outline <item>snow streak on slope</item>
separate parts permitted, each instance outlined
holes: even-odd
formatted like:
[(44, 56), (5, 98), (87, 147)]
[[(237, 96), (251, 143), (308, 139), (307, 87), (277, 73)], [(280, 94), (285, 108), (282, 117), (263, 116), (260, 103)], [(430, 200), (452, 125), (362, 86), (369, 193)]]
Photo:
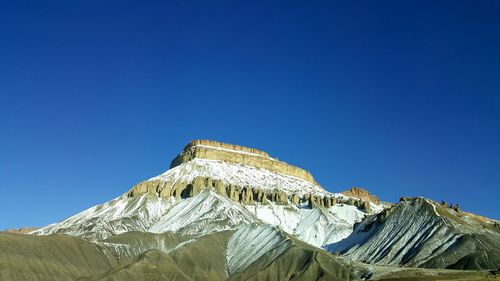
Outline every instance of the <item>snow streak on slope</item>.
[(115, 235), (131, 231), (138, 231), (160, 233), (178, 231), (182, 233), (200, 235), (229, 229), (259, 221), (278, 227), (288, 233), (293, 235), (307, 243), (320, 247), (327, 244), (336, 242), (348, 235), (352, 231), (354, 223), (360, 220), (364, 214), (353, 206), (339, 204), (327, 209), (310, 208), (291, 205), (278, 205), (272, 202), (267, 204), (245, 205), (232, 201), (211, 189), (205, 189), (194, 197), (178, 200), (173, 197), (167, 198), (160, 198), (149, 195), (134, 197), (122, 196), (106, 203), (89, 209), (69, 218), (62, 222), (50, 225), (33, 232), (33, 234), (43, 235), (55, 233), (63, 233), (96, 241)]
[(269, 204), (263, 205), (259, 204), (255, 205), (246, 205), (245, 207), (259, 219), (263, 222), (277, 227), (301, 240), (318, 247), (328, 244), (336, 242), (348, 236), (352, 231), (355, 223), (360, 221), (364, 218), (365, 214), (353, 206), (341, 204), (334, 205), (330, 209), (310, 208), (301, 208), (291, 205), (277, 205), (271, 202)]
[(307, 193), (317, 195), (323, 195), (331, 194), (318, 185), (292, 176), (280, 174), (264, 169), (246, 165), (229, 163), (215, 160), (199, 159), (197, 158), (173, 168), (160, 175), (149, 180), (162, 180), (172, 182), (180, 181), (181, 182), (192, 182), (195, 177), (209, 177), (213, 179), (220, 180), (227, 184), (231, 184), (239, 186), (247, 186), (271, 191), (277, 189), (290, 194), (295, 193), (300, 196)]
[(251, 212), (252, 214), (263, 222), (280, 228), (286, 232), (292, 234), (297, 226), (301, 219), (301, 215), (298, 208), (294, 206), (290, 205), (278, 205), (273, 202), (269, 202), (268, 204), (245, 205), (245, 208)]
[(389, 211), (386, 218), (377, 218), (373, 217), (359, 225), (355, 231), (347, 238), (339, 242), (326, 246), (327, 250), (334, 252), (345, 251), (345, 255), (357, 261), (394, 265), (406, 265), (417, 266), (442, 253), (449, 247), (453, 245), (460, 236), (447, 221), (438, 215), (433, 204), (424, 199), (420, 198), (407, 202), (402, 202)]
[(159, 233), (170, 231), (180, 231), (187, 234), (204, 234), (229, 229), (237, 225), (243, 225), (256, 221), (255, 217), (239, 204), (234, 202), (210, 189), (206, 189), (195, 196), (184, 200), (168, 211), (156, 224), (151, 227), (150, 232)]
[(268, 225), (249, 225), (238, 230), (230, 239), (227, 247), (226, 256), (228, 272), (231, 275), (238, 271), (246, 268), (265, 254), (273, 250), (273, 257), (271, 260), (278, 256), (290, 246), (291, 241), (287, 238), (277, 229)]
[(92, 240), (104, 239), (112, 235), (123, 233), (130, 231), (148, 231), (152, 224), (162, 217), (165, 211), (176, 202), (173, 197), (166, 199), (148, 195), (144, 195), (137, 197), (127, 197), (124, 195), (100, 205), (95, 206), (73, 216), (59, 223), (49, 225), (33, 232), (30, 234), (45, 235), (56, 233), (63, 233), (74, 236), (78, 236)]
[(301, 209), (302, 219), (294, 232), (294, 234), (297, 238), (315, 246), (319, 247), (327, 244), (336, 242), (348, 236), (352, 231), (353, 227), (353, 223), (340, 219), (334, 214), (318, 208), (311, 209)]
[[(338, 217), (354, 226), (354, 223), (359, 222), (365, 217), (365, 213), (361, 211), (356, 207), (351, 205), (341, 204), (337, 204), (332, 206), (327, 210), (330, 212), (334, 214)], [(380, 213), (383, 209), (378, 209), (372, 212), (372, 214)], [(379, 206), (381, 205), (372, 204), (370, 203), (373, 209), (373, 206)]]

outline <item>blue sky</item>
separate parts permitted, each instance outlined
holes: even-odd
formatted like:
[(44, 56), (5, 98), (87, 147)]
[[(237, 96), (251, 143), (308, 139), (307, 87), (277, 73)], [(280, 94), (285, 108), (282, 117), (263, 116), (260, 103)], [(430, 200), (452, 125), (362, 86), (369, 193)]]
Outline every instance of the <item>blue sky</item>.
[(500, 1), (346, 1), (342, 4), (334, 1), (246, 1), (0, 1), (0, 224), (0, 228), (43, 225), (57, 221), (123, 193), (136, 183), (166, 170), (172, 158), (192, 139), (211, 139), (260, 148), (285, 161), (309, 170), (328, 191), (339, 191), (355, 186), (364, 187), (387, 201), (397, 201), (399, 196), (421, 196), (460, 204), (463, 209), (499, 219), (500, 171)]

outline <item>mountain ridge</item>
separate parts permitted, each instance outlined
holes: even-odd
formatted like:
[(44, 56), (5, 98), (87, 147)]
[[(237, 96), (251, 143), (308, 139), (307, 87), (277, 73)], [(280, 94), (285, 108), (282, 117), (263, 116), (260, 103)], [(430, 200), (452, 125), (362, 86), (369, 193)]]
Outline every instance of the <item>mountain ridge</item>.
[[(35, 230), (26, 235), (0, 233), (0, 248), (19, 255), (0, 255), (0, 262), (12, 266), (0, 268), (0, 277), (7, 276), (13, 280), (35, 280), (40, 274), (47, 280), (60, 281), (63, 275), (71, 280), (164, 280), (354, 280), (404, 275), (402, 267), (419, 274), (453, 276), (457, 274), (435, 269), (497, 270), (500, 264), (500, 227), (498, 221), (461, 211), (458, 206), (419, 197), (402, 197), (398, 203), (386, 204), (364, 189), (356, 187), (340, 193), (329, 192), (317, 183), (309, 172), (280, 161), (260, 150), (210, 141), (193, 141), (173, 160), (170, 168), (163, 173), (140, 182), (118, 197), (87, 209), (64, 220)], [(91, 263), (74, 256), (79, 252), (107, 263), (92, 271)], [(71, 249), (69, 258), (60, 247), (53, 253), (43, 243), (56, 247), (58, 240)], [(22, 274), (23, 265), (13, 265), (23, 257), (30, 261)], [(481, 271), (481, 274), (465, 274), (481, 280), (491, 276)], [(269, 161), (280, 163), (273, 171), (266, 166)], [(44, 259), (49, 257), (56, 262), (45, 265)], [(30, 257), (30, 252), (39, 253), (37, 257)], [(192, 272), (182, 272), (186, 265)], [(28, 241), (28, 248), (19, 248)], [(296, 172), (305, 177), (290, 175)]]

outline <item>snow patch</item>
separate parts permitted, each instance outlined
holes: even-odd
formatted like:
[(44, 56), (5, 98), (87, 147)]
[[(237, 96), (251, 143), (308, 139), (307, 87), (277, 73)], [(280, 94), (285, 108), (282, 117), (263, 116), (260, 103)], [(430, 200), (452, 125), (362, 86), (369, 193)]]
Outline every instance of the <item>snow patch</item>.
[(335, 204), (328, 209), (330, 212), (334, 214), (339, 218), (343, 220), (351, 225), (353, 225), (357, 222), (359, 222), (365, 217), (365, 213), (361, 211), (356, 207), (351, 205), (343, 204)]
[(294, 232), (294, 234), (297, 238), (310, 244), (319, 247), (328, 243), (332, 243), (340, 240), (348, 236), (352, 231), (353, 225), (341, 219), (335, 214), (325, 210), (317, 208), (311, 209), (301, 209), (300, 211), (302, 218)]

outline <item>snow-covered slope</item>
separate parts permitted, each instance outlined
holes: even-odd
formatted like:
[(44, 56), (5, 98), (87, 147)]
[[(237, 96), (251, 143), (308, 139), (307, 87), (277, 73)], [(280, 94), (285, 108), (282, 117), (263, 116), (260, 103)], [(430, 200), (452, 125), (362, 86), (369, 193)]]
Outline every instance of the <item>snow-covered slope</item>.
[[(477, 262), (477, 253), (481, 253), (479, 259), (483, 261), (477, 267), (471, 264), (465, 265), (471, 268), (487, 268), (498, 259), (500, 244), (500, 231), (487, 227), (479, 222), (467, 223), (460, 217), (460, 213), (427, 199), (421, 198), (411, 198), (400, 203), (385, 212), (367, 219), (357, 226), (354, 232), (346, 238), (338, 242), (325, 246), (330, 252), (340, 252), (353, 259), (361, 262), (394, 265), (421, 266), (453, 267), (461, 260), (470, 256)], [(487, 252), (495, 248), (490, 258)], [(470, 239), (463, 239), (470, 236)]]
[(340, 218), (334, 213), (317, 208), (313, 209), (305, 210), (301, 210), (302, 216), (301, 220), (294, 232), (295, 236), (299, 239), (308, 243), (319, 247), (331, 243), (336, 242), (348, 236), (352, 232), (354, 223), (356, 221), (347, 221)]
[(104, 239), (110, 236), (131, 231), (148, 231), (154, 223), (160, 219), (168, 209), (176, 203), (175, 198), (160, 198), (146, 194), (138, 197), (128, 197), (124, 195), (100, 205), (92, 207), (61, 222), (49, 225), (31, 232), (31, 234), (40, 235), (44, 235), (56, 233), (63, 233), (92, 240)]
[(197, 177), (206, 177), (216, 180), (220, 180), (227, 184), (239, 186), (245, 186), (272, 191), (277, 189), (286, 193), (302, 195), (306, 194), (323, 195), (330, 194), (320, 186), (299, 178), (274, 172), (269, 170), (252, 166), (240, 164), (229, 163), (222, 161), (197, 158), (179, 165), (173, 168), (168, 170), (164, 173), (148, 180), (161, 180), (167, 182), (191, 182)]
[(242, 206), (231, 201), (227, 198), (210, 189), (206, 189), (194, 197), (183, 200), (178, 204), (172, 208), (157, 222), (149, 229), (150, 232), (157, 233), (161, 233), (169, 231), (173, 231), (191, 234), (203, 234), (231, 229), (239, 225), (244, 225), (256, 221), (256, 218)]
[(340, 204), (327, 209), (319, 208), (299, 207), (291, 205), (278, 205), (274, 203), (246, 205), (233, 201), (211, 189), (207, 188), (194, 197), (177, 200), (173, 197), (169, 198), (160, 198), (149, 195), (143, 195), (139, 197), (129, 197), (123, 196), (98, 206), (93, 207), (59, 223), (50, 225), (33, 232), (32, 234), (43, 235), (55, 233), (63, 233), (96, 241), (105, 239), (111, 236), (131, 231), (139, 231), (156, 233), (177, 232), (188, 234), (201, 235), (231, 229), (235, 229), (248, 224), (260, 222), (275, 226), (292, 235), (308, 243), (319, 247), (331, 243), (338, 241), (352, 233), (353, 225), (361, 220), (365, 214), (353, 206)]
[(290, 246), (291, 241), (277, 229), (268, 225), (257, 225), (259, 224), (243, 227), (234, 234), (229, 241), (226, 253), (227, 266), (229, 274), (231, 275), (238, 271), (247, 267), (253, 262), (257, 260), (265, 254), (272, 251), (273, 257), (277, 257)]
[(249, 210), (260, 220), (268, 224), (278, 227), (288, 233), (293, 235), (301, 240), (318, 247), (336, 242), (348, 236), (353, 230), (354, 224), (362, 220), (367, 215), (354, 206), (339, 204), (335, 205), (328, 209), (320, 208), (309, 208), (305, 206), (283, 205), (278, 205), (271, 203), (264, 205), (246, 205), (245, 207)]
[[(347, 236), (352, 232), (354, 224), (360, 221), (369, 213), (381, 211), (381, 207), (373, 203), (370, 209), (354, 206), (354, 199), (339, 193), (329, 193), (319, 185), (308, 172), (275, 159), (261, 151), (218, 143), (206, 142), (215, 146), (200, 144), (186, 148), (176, 159), (171, 169), (136, 186), (138, 193), (128, 192), (113, 200), (86, 210), (59, 223), (50, 225), (32, 232), (32, 234), (43, 235), (55, 233), (63, 233), (96, 241), (105, 239), (111, 236), (131, 231), (149, 232), (153, 233), (176, 232), (192, 235), (201, 235), (231, 229), (236, 229), (252, 223), (265, 223), (276, 227), (306, 242), (319, 247), (339, 241)], [(242, 159), (242, 163), (238, 163), (234, 160)], [(182, 186), (182, 192), (178, 191), (178, 186)], [(207, 159), (202, 157), (211, 157), (216, 159)], [(226, 186), (221, 188), (217, 184)]]
[(445, 221), (439, 216), (434, 213), (433, 205), (423, 200), (417, 200), (410, 206), (398, 206), (392, 211), (388, 220), (378, 225), (376, 221), (370, 223), (366, 222), (359, 227), (355, 233), (345, 240), (327, 247), (330, 251), (337, 251), (349, 248), (347, 254), (356, 260), (372, 263), (376, 262), (386, 264), (403, 264), (408, 262), (411, 256), (424, 254), (417, 250), (424, 245), (427, 253), (420, 257), (414, 257), (415, 261), (425, 262), (424, 258), (431, 258), (430, 253), (439, 254), (439, 251), (445, 249), (447, 244), (453, 244), (457, 237), (452, 233), (448, 232), (445, 226)]

